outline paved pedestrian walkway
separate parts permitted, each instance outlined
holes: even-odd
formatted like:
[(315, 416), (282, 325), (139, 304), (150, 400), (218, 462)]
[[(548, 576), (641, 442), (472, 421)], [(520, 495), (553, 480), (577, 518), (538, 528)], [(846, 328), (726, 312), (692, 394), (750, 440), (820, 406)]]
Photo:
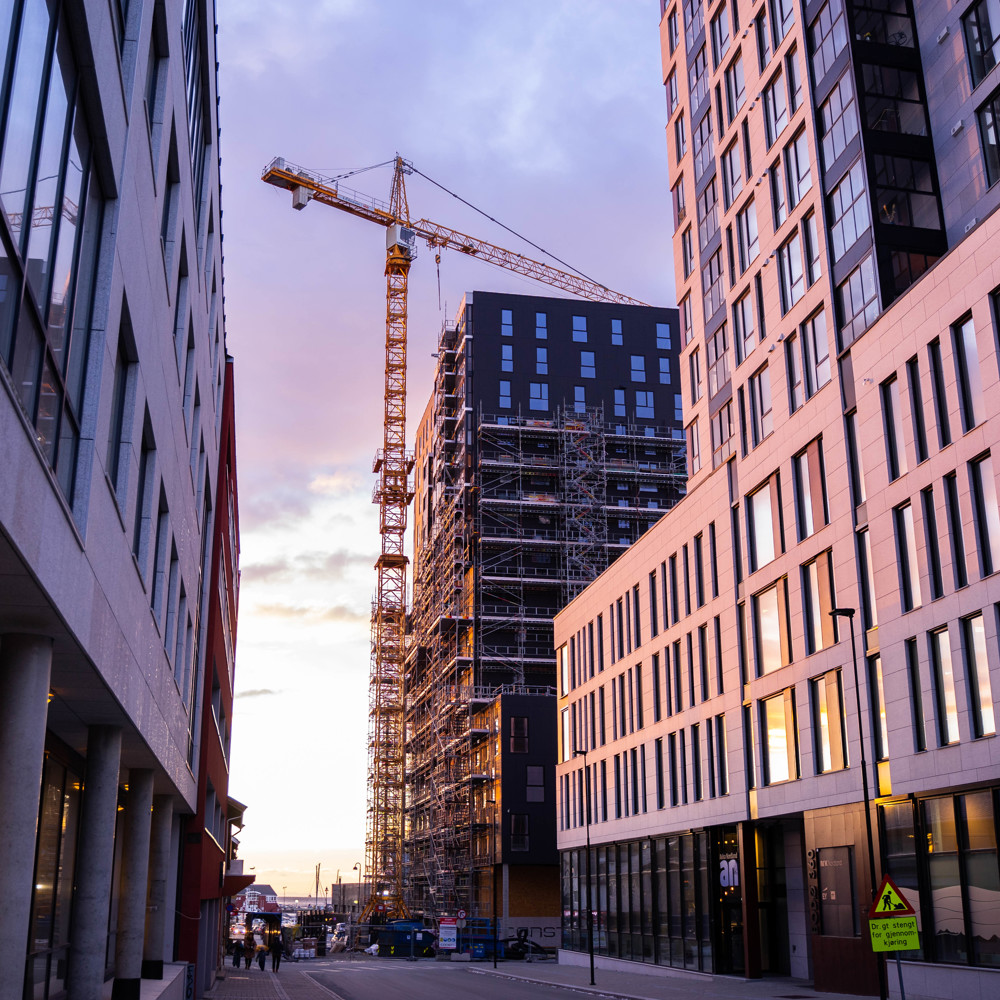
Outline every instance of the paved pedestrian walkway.
[[(624, 1000), (841, 1000), (843, 995), (818, 992), (805, 982), (788, 979), (744, 980), (739, 978), (677, 972), (651, 974), (598, 968), (595, 973), (595, 986), (590, 986), (589, 966), (542, 962), (502, 962), (495, 972), (491, 963), (471, 963), (463, 968), (469, 975), (495, 977), (568, 987), (585, 994)], [(208, 995), (213, 1000), (330, 1000), (332, 994), (317, 982), (309, 973), (336, 971), (342, 963), (364, 963), (372, 967), (398, 967), (401, 960), (344, 955), (310, 961), (284, 962), (277, 974), (257, 969), (239, 970), (227, 968)]]

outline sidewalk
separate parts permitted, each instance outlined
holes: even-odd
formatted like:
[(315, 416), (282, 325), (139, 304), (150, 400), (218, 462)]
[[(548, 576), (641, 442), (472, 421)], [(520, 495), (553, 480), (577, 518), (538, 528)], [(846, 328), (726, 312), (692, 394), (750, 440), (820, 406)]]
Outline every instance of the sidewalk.
[[(737, 978), (680, 972), (670, 972), (650, 974), (598, 968), (595, 972), (595, 986), (591, 987), (588, 965), (557, 964), (553, 961), (531, 962), (501, 962), (495, 972), (490, 962), (472, 963), (461, 967), (468, 974), (567, 987), (584, 994), (628, 1000), (847, 1000), (843, 995), (817, 992), (810, 985), (790, 979), (745, 980)], [(366, 956), (338, 956), (325, 959), (283, 963), (279, 972), (273, 975), (269, 968), (262, 973), (256, 966), (249, 970), (225, 969), (225, 979), (219, 979), (208, 995), (213, 1000), (330, 1000), (331, 994), (310, 977), (309, 972), (335, 972), (341, 963), (364, 963), (372, 968), (399, 968), (399, 959), (379, 959)]]

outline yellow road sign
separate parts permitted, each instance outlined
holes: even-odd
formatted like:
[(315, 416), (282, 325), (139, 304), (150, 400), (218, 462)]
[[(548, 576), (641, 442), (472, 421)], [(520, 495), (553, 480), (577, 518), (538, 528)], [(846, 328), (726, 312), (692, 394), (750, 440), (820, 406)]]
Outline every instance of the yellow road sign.
[(869, 924), (873, 952), (913, 950), (919, 948), (919, 937), (915, 915), (906, 916), (882, 916), (870, 919)]

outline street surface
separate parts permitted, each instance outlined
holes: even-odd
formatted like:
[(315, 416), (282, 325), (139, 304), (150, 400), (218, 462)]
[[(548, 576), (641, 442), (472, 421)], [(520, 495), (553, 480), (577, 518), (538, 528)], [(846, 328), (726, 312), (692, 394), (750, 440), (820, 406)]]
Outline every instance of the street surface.
[(589, 986), (589, 969), (584, 965), (558, 964), (553, 960), (528, 963), (521, 961), (500, 962), (495, 973), (490, 962), (454, 963), (423, 959), (415, 962), (344, 954), (322, 959), (282, 963), (279, 972), (229, 969), (208, 994), (214, 1000), (470, 1000), (562, 1000), (566, 998), (619, 998), (623, 1000), (837, 1000), (834, 994), (816, 992), (810, 984), (782, 978), (748, 981), (733, 977), (678, 973), (652, 975), (623, 970), (596, 969), (596, 987)]

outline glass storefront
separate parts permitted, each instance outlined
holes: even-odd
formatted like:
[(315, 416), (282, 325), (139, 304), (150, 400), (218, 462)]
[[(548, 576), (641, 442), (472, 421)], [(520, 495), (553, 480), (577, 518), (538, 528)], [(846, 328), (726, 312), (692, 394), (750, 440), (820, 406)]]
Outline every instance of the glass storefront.
[[(712, 831), (697, 831), (666, 837), (644, 839), (591, 847), (594, 954), (640, 962), (708, 972), (739, 972), (743, 970), (741, 892), (735, 827)], [(588, 952), (586, 849), (574, 849), (561, 854), (561, 882), (564, 949)]]

